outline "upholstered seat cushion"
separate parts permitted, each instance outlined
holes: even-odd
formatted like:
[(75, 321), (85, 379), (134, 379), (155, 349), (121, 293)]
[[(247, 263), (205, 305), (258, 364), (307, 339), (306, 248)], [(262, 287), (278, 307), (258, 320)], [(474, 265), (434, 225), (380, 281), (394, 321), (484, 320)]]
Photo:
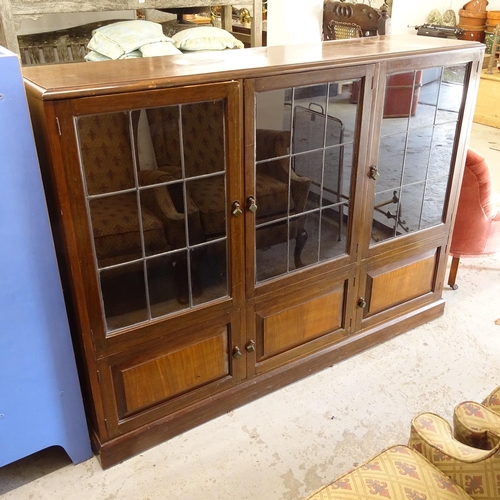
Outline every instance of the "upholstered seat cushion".
[[(288, 210), (288, 185), (285, 183), (270, 175), (260, 173), (257, 177), (256, 188), (258, 204), (258, 210), (259, 218), (272, 216), (273, 215), (282, 213), (286, 214)], [(294, 211), (294, 201), (293, 197), (290, 197), (290, 212)]]
[(417, 452), (405, 446), (399, 445), (385, 450), (366, 463), (321, 489), (311, 496), (307, 500), (348, 500), (352, 499), (365, 500), (371, 499), (414, 500), (432, 500), (471, 499), (468, 495), (448, 477), (442, 473)]
[[(226, 212), (224, 186), (224, 180), (222, 176), (217, 176), (200, 180), (188, 182), (188, 191), (194, 203), (199, 209), (204, 232), (208, 235), (222, 234), (224, 232)], [(256, 194), (258, 202), (258, 211), (259, 219), (276, 215), (286, 215), (288, 208), (288, 185), (271, 176), (263, 174), (257, 177)], [(294, 207), (293, 198), (290, 199), (291, 206), (289, 211), (293, 211)]]
[[(90, 202), (91, 216), (96, 252), (100, 267), (141, 257), (141, 246), (137, 199), (135, 193), (129, 193), (109, 196), (95, 199)], [(145, 246), (147, 253), (153, 253), (157, 251), (165, 250), (167, 246), (162, 222), (145, 207), (141, 206), (142, 222)]]
[(203, 230), (205, 235), (219, 235), (225, 233), (226, 208), (225, 203), (226, 198), (225, 193), (224, 177), (220, 176), (208, 178), (188, 182), (187, 187), (190, 196), (199, 211)]

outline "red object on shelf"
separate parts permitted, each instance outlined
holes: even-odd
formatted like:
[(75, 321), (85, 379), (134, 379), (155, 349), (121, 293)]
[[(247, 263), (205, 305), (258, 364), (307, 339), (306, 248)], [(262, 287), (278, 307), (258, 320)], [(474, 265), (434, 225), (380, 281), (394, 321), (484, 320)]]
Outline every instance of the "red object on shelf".
[[(392, 75), (388, 77), (384, 105), (384, 118), (411, 116), (415, 115), (422, 82), (423, 71), (417, 71), (415, 75), (415, 83), (414, 80), (414, 72), (410, 72)], [(353, 84), (351, 96), (351, 102), (354, 103), (358, 102), (359, 92), (359, 84), (356, 80)]]

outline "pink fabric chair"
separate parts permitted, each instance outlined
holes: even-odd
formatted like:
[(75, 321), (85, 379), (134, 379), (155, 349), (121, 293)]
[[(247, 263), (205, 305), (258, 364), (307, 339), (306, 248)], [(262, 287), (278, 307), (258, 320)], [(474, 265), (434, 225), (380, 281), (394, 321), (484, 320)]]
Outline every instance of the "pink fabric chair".
[(493, 254), (500, 251), (500, 208), (496, 205), (492, 178), (490, 168), (483, 156), (469, 148), (467, 155), (465, 168), (456, 217), (451, 243), (450, 254), (453, 258), (449, 275), (448, 284), (455, 290), (459, 287), (455, 284), (459, 263), (461, 257), (472, 257)]

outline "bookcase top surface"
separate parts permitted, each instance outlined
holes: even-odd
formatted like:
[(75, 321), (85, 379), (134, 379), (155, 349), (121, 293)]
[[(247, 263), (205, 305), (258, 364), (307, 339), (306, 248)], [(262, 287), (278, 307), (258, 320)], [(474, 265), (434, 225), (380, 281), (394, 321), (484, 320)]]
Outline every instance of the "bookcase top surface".
[(44, 100), (63, 99), (153, 89), (175, 87), (192, 84), (217, 82), (238, 79), (272, 76), (314, 70), (379, 62), (386, 60), (406, 59), (411, 55), (421, 55), (454, 51), (471, 51), (484, 50), (484, 43), (411, 35), (387, 35), (378, 37), (372, 37), (298, 45), (289, 45), (233, 50), (185, 53), (181, 55), (88, 63), (84, 62), (23, 67), (23, 73), (27, 91)]

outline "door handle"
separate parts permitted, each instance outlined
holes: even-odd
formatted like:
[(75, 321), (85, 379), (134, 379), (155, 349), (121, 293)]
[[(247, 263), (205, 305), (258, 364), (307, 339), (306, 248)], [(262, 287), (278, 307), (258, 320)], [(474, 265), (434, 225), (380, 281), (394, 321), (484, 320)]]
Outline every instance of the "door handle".
[(253, 196), (249, 196), (247, 200), (247, 206), (248, 210), (252, 212), (252, 213), (256, 213), (258, 208), (256, 204), (255, 198)]
[(243, 215), (243, 211), (241, 209), (241, 205), (239, 201), (234, 201), (232, 205), (232, 215), (236, 218), (241, 217), (239, 216)]

